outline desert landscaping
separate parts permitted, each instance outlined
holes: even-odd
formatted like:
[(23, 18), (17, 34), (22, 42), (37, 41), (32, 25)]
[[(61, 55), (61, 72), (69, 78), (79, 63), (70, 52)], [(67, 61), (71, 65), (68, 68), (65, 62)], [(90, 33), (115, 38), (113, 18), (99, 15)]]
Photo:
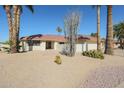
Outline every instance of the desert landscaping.
[[(0, 24), (1, 28), (0, 39), (0, 88), (123, 88), (124, 86), (124, 23), (122, 13), (123, 6), (109, 5), (99, 5), (91, 6), (93, 5), (86, 6), (75, 6), (65, 5), (61, 6), (23, 5), (5, 5), (0, 6), (1, 12), (0, 20), (2, 24)], [(78, 8), (79, 7), (79, 10), (75, 10)]]
[[(124, 56), (118, 55), (116, 54), (120, 53), (118, 54), (124, 53), (122, 50), (115, 50), (115, 54), (113, 56), (107, 55), (105, 55), (105, 59), (101, 60), (83, 56), (81, 54), (77, 54), (73, 57), (68, 57), (64, 55), (59, 54), (58, 52), (54, 50), (40, 51), (34, 51), (22, 53), (10, 54), (0, 52), (0, 87), (49, 87), (53, 87), (69, 88), (73, 88), (78, 87), (76, 88), (83, 87), (123, 87), (123, 83), (122, 85), (120, 85), (124, 80)], [(55, 55), (60, 55), (60, 56), (62, 60), (62, 64), (57, 64), (54, 62), (55, 58)]]

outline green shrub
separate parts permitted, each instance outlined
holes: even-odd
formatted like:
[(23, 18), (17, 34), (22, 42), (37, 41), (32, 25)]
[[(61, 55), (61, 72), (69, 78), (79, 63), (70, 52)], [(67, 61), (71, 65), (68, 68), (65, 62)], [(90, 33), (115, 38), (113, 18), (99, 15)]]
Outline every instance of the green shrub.
[(54, 62), (58, 64), (61, 64), (62, 62), (61, 57), (60, 56), (56, 56)]
[(102, 52), (100, 51), (95, 50), (91, 50), (89, 51), (85, 51), (81, 54), (84, 56), (92, 57), (93, 58), (104, 59), (104, 56)]

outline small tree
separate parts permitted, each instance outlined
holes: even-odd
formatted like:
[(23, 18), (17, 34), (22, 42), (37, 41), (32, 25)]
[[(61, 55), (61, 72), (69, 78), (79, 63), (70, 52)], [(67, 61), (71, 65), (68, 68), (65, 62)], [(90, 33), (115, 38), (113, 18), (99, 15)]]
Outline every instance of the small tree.
[(96, 37), (97, 37), (97, 33), (91, 33), (91, 35), (89, 36)]
[(62, 29), (58, 26), (56, 30), (59, 34), (60, 33), (62, 32)]
[(117, 39), (120, 43), (120, 48), (123, 48), (124, 44), (124, 21), (122, 22), (121, 22), (117, 24), (115, 24), (113, 28), (114, 30), (114, 37), (118, 38)]
[(68, 48), (67, 51), (68, 49), (67, 54), (67, 55), (72, 56), (74, 56), (76, 51), (76, 43), (78, 38), (77, 34), (79, 26), (80, 20), (80, 16), (79, 12), (76, 12), (74, 11), (72, 12), (66, 16), (65, 15), (64, 22), (64, 31), (65, 37), (67, 41), (66, 47)]

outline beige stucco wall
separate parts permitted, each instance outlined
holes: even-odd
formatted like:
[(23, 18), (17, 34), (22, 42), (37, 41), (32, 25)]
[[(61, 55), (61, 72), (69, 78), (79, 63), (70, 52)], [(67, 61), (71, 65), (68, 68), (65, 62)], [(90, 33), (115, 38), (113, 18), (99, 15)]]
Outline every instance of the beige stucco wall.
[(58, 50), (61, 51), (64, 49), (65, 45), (66, 44), (59, 44), (59, 46)]
[(46, 42), (41, 42), (41, 50), (46, 50)]
[(83, 49), (81, 50), (86, 51), (88, 50), (87, 47), (87, 42), (84, 42), (83, 45)]
[(54, 49), (57, 50), (58, 50), (58, 45), (59, 47), (58, 42), (54, 42)]
[(81, 44), (76, 44), (76, 52), (80, 52), (84, 51), (95, 50), (97, 49), (97, 45), (98, 44), (94, 43), (85, 42)]
[(25, 41), (23, 41), (24, 47), (24, 51), (29, 51), (29, 47), (27, 42)]
[(83, 51), (83, 44), (76, 44), (76, 52), (80, 52)]
[(66, 44), (59, 44), (59, 42), (54, 42), (54, 49), (58, 51), (62, 51), (65, 45)]
[(36, 50), (45, 50), (46, 48), (46, 42), (40, 42), (40, 46), (33, 46), (33, 48), (31, 49)]
[[(83, 51), (96, 50), (97, 48), (97, 44), (95, 43), (83, 42), (85, 43), (80, 43), (76, 44), (76, 51), (77, 53), (81, 53)], [(55, 47), (56, 45), (55, 50), (60, 51), (62, 51), (65, 45), (66, 44), (60, 44), (56, 42), (55, 45)]]
[(91, 50), (96, 50), (97, 48), (97, 44), (95, 43), (88, 43), (87, 48), (88, 46), (88, 51)]
[(76, 52), (88, 51), (86, 50), (88, 50), (87, 43), (88, 42), (82, 42), (84, 43), (80, 43), (76, 44)]
[[(40, 46), (28, 46), (28, 43), (26, 41), (23, 41), (23, 45), (24, 45), (24, 51), (30, 51), (30, 48), (31, 50), (46, 50), (46, 42), (42, 42), (40, 43)], [(21, 50), (23, 50), (22, 48)], [(32, 48), (32, 49), (31, 49)]]
[[(80, 43), (76, 44), (76, 52), (80, 52), (84, 51), (95, 50), (97, 49), (97, 44), (96, 43), (84, 42), (85, 43)], [(59, 44), (59, 42), (53, 42), (53, 44), (54, 50), (61, 51), (64, 49), (65, 44)], [(44, 42), (46, 41), (42, 42), (41, 41), (40, 46), (34, 46), (33, 45), (32, 50), (44, 50), (42, 51), (46, 50), (46, 42)], [(29, 51), (29, 47), (27, 42), (25, 41), (24, 40), (24, 45), (25, 51)]]

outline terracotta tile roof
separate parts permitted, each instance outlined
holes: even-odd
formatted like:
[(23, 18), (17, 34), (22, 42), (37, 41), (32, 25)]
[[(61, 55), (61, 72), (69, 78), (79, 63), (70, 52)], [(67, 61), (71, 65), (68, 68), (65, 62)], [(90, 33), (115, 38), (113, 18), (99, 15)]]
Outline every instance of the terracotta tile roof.
[(97, 42), (97, 38), (95, 37), (90, 37), (92, 36), (88, 37), (91, 39), (88, 41)]
[[(66, 40), (64, 36), (56, 35), (48, 35), (36, 34), (38, 35), (34, 35), (23, 37), (22, 36), (21, 40), (36, 40), (49, 41), (63, 42), (66, 42)], [(96, 42), (97, 39), (95, 37), (87, 36), (79, 35), (78, 38), (79, 41), (83, 41), (86, 40)]]
[(78, 38), (79, 41), (84, 40), (92, 42), (97, 42), (97, 37), (90, 36), (84, 35), (79, 35)]
[(48, 35), (36, 34), (38, 35), (34, 35), (23, 37), (22, 36), (21, 40), (36, 40), (49, 41), (53, 41), (62, 42), (66, 42), (66, 38), (65, 40), (64, 36), (54, 35)]

